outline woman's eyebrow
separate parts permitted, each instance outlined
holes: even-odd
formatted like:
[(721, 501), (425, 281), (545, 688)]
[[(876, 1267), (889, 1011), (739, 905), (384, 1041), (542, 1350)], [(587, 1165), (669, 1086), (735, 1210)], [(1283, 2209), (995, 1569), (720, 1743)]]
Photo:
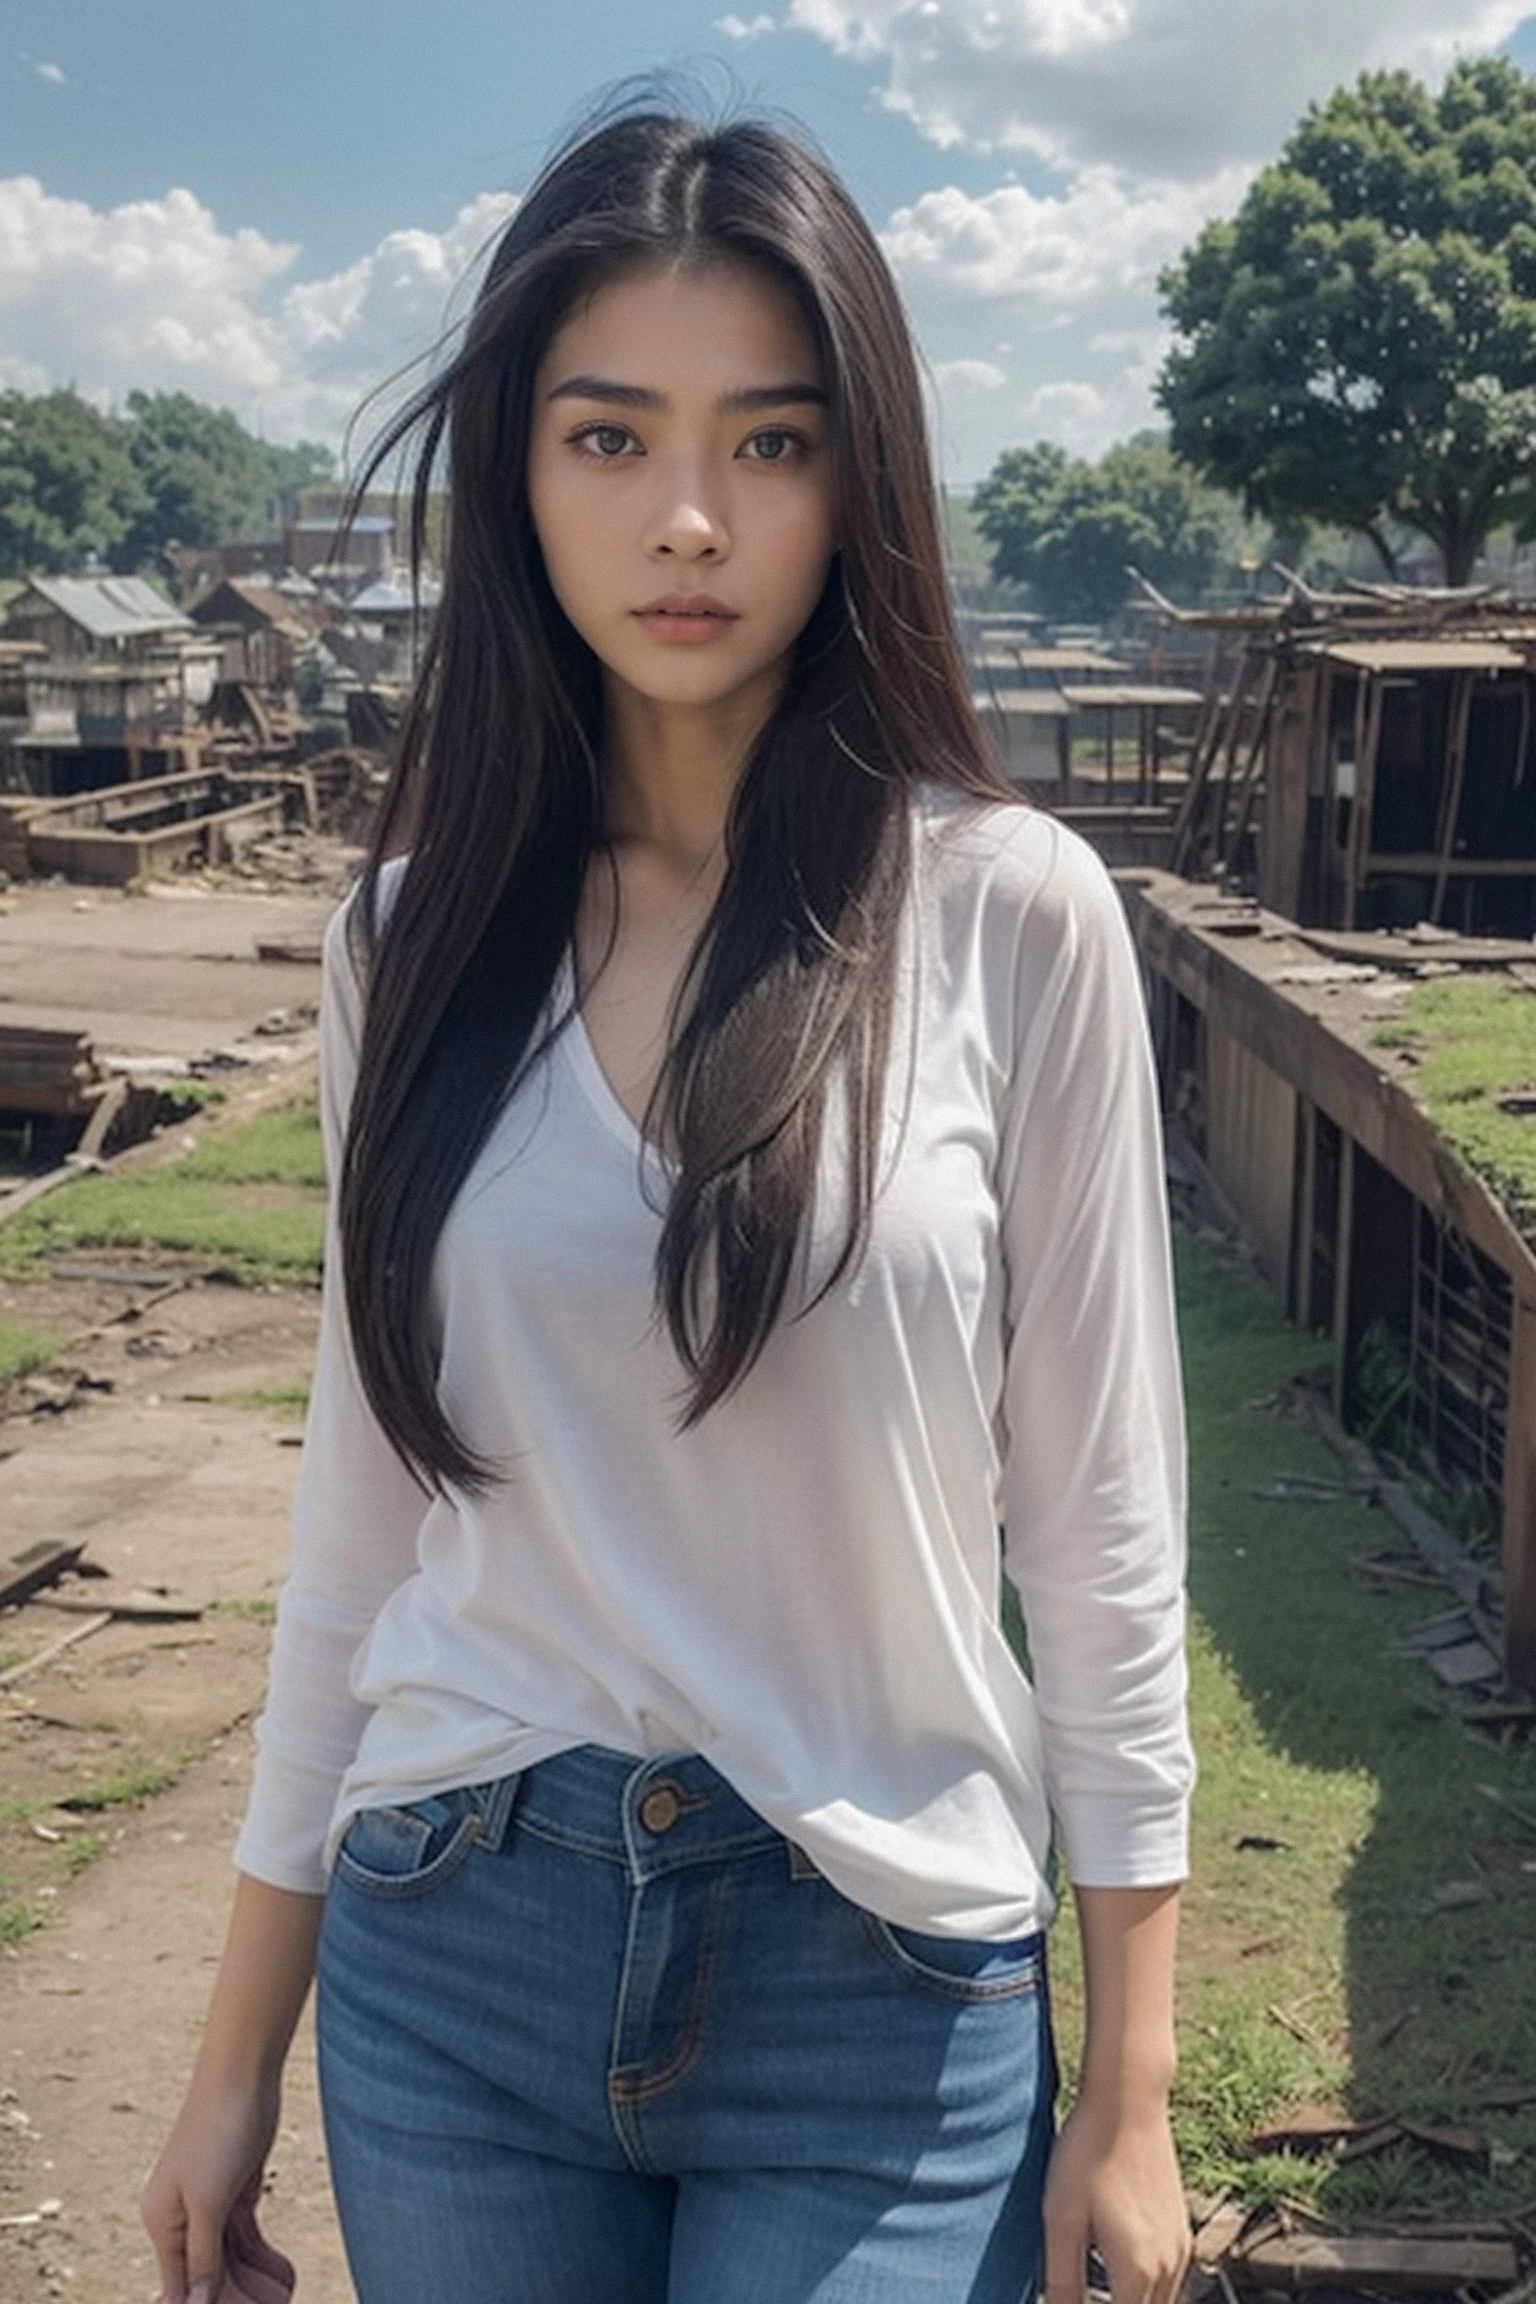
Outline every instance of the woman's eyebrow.
[[(665, 410), (669, 404), (667, 396), (651, 388), (583, 372), (563, 380), (549, 391), (548, 400), (585, 399), (604, 404), (651, 411)], [(818, 385), (804, 381), (790, 381), (780, 384), (744, 388), (722, 395), (716, 404), (719, 414), (734, 414), (793, 405), (828, 405), (828, 393)]]

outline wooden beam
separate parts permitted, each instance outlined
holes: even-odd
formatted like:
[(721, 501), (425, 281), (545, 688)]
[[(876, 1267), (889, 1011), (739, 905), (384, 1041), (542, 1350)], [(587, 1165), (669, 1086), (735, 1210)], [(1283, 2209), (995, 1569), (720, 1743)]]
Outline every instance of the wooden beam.
[(1348, 1381), (1351, 1279), (1353, 1256), (1355, 1140), (1346, 1130), (1341, 1136), (1332, 1329), (1334, 1344), (1332, 1400), (1334, 1414), (1343, 1422)]
[(1517, 877), (1536, 878), (1536, 856), (1483, 858), (1445, 857), (1434, 852), (1413, 852), (1400, 855), (1378, 852), (1366, 857), (1365, 875), (1388, 874), (1438, 875), (1437, 886), (1443, 891), (1443, 881), (1455, 878), (1485, 877)]
[(1505, 1670), (1511, 1685), (1536, 1695), (1536, 1303), (1516, 1295), (1512, 1304), (1509, 1398), (1502, 1506), (1502, 1562), (1505, 1608)]
[[(1221, 860), (1225, 868), (1238, 862), (1249, 822), (1260, 762), (1264, 756), (1278, 683), (1278, 661), (1272, 654), (1265, 662), (1254, 709), (1255, 721), (1252, 738), (1238, 786), (1236, 816), (1224, 821), (1221, 828)], [(1227, 792), (1224, 786), (1223, 798), (1225, 819)]]
[(1288, 1311), (1300, 1327), (1312, 1327), (1311, 1282), (1315, 1206), (1317, 1111), (1309, 1097), (1297, 1090), (1298, 1169)]
[(1359, 889), (1363, 886), (1365, 861), (1370, 851), (1370, 833), (1374, 802), (1375, 771), (1382, 723), (1384, 683), (1378, 676), (1369, 679), (1362, 740), (1358, 748), (1355, 767), (1355, 788), (1346, 863), (1344, 928), (1355, 927)]
[(1188, 783), (1175, 825), (1170, 855), (1170, 867), (1175, 873), (1182, 872), (1192, 847), (1202, 798), (1230, 727), (1236, 726), (1253, 659), (1246, 649), (1234, 669), (1232, 686), (1224, 703), (1219, 697), (1214, 699), (1209, 721), (1203, 726), (1203, 745), (1199, 733), (1191, 757)]
[(1470, 714), (1474, 682), (1473, 674), (1463, 673), (1453, 677), (1446, 768), (1442, 784), (1441, 820), (1436, 832), (1437, 870), (1429, 917), (1438, 924), (1443, 904), (1465, 775)]

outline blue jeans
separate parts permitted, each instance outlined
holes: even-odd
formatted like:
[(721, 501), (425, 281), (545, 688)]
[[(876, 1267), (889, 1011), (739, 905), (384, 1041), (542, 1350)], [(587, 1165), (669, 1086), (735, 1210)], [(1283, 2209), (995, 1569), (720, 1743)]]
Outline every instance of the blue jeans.
[(1056, 2091), (1041, 1936), (983, 1945), (894, 1928), (841, 1896), (698, 1755), (636, 1760), (589, 1744), (498, 1782), (358, 1816), (346, 1834), (327, 1902), (319, 1959), (318, 2045), (327, 2137), (342, 2227), (361, 2304), (928, 2304), (1017, 2304), (1035, 2297), (1041, 2272), (1040, 2201)]

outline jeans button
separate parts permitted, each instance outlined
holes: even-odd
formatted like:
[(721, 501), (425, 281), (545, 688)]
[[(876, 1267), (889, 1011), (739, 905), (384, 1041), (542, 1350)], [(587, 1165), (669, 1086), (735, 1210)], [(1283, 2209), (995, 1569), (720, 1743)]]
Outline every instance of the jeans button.
[(663, 1783), (656, 1786), (645, 1795), (639, 1806), (640, 1821), (648, 1832), (658, 1835), (663, 1834), (672, 1828), (681, 1813), (681, 1801), (675, 1788), (671, 1784)]

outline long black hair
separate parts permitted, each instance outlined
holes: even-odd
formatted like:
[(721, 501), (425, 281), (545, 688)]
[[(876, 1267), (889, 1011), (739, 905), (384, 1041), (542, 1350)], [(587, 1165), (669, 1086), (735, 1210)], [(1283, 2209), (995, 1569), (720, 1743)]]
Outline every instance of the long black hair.
[[(974, 717), (953, 625), (916, 358), (894, 283), (870, 230), (827, 163), (777, 128), (748, 118), (717, 127), (651, 109), (607, 120), (548, 165), (502, 234), (457, 351), (373, 451), (358, 493), (409, 438), (419, 439), (412, 503), (413, 560), (422, 565), (432, 484), (446, 454), (450, 494), (441, 603), (402, 730), (397, 761), (351, 920), (368, 1000), (340, 1189), (341, 1256), (358, 1369), (383, 1431), (425, 1484), (482, 1487), (495, 1471), (468, 1451), (439, 1404), (429, 1306), (431, 1257), (451, 1204), (508, 1095), (550, 1037), (539, 1029), (573, 933), (585, 869), (603, 841), (600, 668), (553, 598), (529, 512), (526, 469), (534, 374), (555, 330), (580, 294), (634, 267), (735, 261), (763, 270), (791, 292), (815, 337), (827, 387), (839, 548), (778, 706), (748, 759), (728, 818), (724, 885), (691, 960), (646, 1131), (667, 1146), (673, 1169), (656, 1262), (657, 1298), (681, 1362), (687, 1423), (700, 1417), (746, 1376), (780, 1314), (813, 1198), (828, 1093), (836, 1088), (850, 1148), (842, 1245), (828, 1287), (860, 1252), (873, 1198), (890, 1035), (897, 928), (908, 877), (908, 796), (925, 779), (989, 799), (1012, 797)], [(381, 864), (408, 850), (383, 929), (376, 901)]]

